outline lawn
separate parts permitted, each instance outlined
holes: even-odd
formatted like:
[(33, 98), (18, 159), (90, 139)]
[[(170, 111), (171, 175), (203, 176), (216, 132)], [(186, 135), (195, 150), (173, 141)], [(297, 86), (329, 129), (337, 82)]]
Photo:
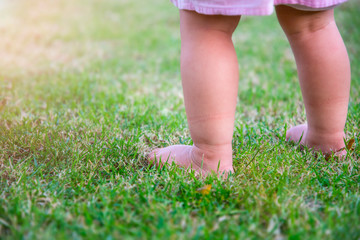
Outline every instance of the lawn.
[[(172, 144), (191, 144), (183, 102), (179, 66), (180, 41), (178, 11), (169, 1), (93, 0), (15, 1), (3, 0), (0, 7), (0, 239), (257, 239), (360, 239), (360, 140), (359, 136), (360, 116), (360, 2), (353, 0), (336, 9), (337, 22), (346, 43), (352, 63), (352, 85), (346, 129), (347, 139), (355, 139), (354, 147), (343, 161), (332, 158), (327, 160), (284, 140), (288, 126), (305, 122), (305, 113), (297, 78), (295, 63), (289, 45), (277, 22), (275, 14), (264, 17), (244, 17), (233, 37), (239, 59), (240, 79), (233, 147), (235, 173), (226, 180), (212, 176), (201, 178), (174, 166), (160, 169), (147, 164), (146, 155), (151, 149)], [(212, 185), (209, 192), (198, 190), (207, 185)]]

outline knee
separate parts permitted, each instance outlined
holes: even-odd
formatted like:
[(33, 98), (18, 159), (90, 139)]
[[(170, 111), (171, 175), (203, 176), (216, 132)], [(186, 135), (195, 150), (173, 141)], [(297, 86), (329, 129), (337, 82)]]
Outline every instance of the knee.
[(276, 13), (280, 24), (285, 34), (289, 37), (297, 37), (304, 34), (311, 34), (325, 28), (327, 26), (334, 21), (333, 10), (319, 11), (314, 12), (308, 11), (303, 11), (292, 8), (284, 5), (280, 5), (276, 7)]
[(180, 10), (180, 27), (187, 32), (191, 32), (196, 33), (200, 31), (215, 31), (223, 33), (227, 35), (231, 36), (235, 30), (240, 20), (240, 16), (234, 16), (212, 15), (207, 15), (199, 14), (194, 11)]

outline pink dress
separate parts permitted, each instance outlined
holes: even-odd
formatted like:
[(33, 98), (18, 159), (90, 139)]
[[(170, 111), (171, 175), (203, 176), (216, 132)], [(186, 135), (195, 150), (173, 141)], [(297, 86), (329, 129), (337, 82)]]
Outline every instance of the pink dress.
[(201, 14), (212, 15), (268, 15), (272, 13), (275, 5), (289, 5), (294, 7), (298, 9), (310, 11), (322, 10), (334, 7), (348, 0), (170, 0), (174, 5), (180, 9), (190, 10), (195, 11)]

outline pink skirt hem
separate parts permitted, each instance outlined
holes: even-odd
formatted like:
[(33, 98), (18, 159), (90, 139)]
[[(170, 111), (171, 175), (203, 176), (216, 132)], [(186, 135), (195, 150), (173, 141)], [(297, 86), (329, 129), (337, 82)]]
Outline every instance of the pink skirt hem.
[(208, 0), (208, 1), (200, 0), (170, 0), (179, 9), (195, 11), (201, 14), (210, 15), (269, 15), (273, 13), (275, 5), (292, 4), (297, 4), (316, 9), (317, 8), (325, 8), (338, 5), (348, 0), (321, 0), (323, 1), (315, 0), (270, 0), (266, 1), (262, 0), (248, 0), (252, 3), (248, 4), (243, 0), (241, 1), (246, 3), (242, 7), (239, 0), (227, 0), (227, 4), (219, 4), (219, 1)]

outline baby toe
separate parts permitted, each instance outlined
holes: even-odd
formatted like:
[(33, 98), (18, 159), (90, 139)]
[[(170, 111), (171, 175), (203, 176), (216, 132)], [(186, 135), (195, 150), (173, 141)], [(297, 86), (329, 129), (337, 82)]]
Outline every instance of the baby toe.
[(148, 161), (153, 164), (155, 164), (156, 160), (156, 156), (157, 156), (160, 149), (158, 148), (153, 150), (147, 155), (147, 157)]

